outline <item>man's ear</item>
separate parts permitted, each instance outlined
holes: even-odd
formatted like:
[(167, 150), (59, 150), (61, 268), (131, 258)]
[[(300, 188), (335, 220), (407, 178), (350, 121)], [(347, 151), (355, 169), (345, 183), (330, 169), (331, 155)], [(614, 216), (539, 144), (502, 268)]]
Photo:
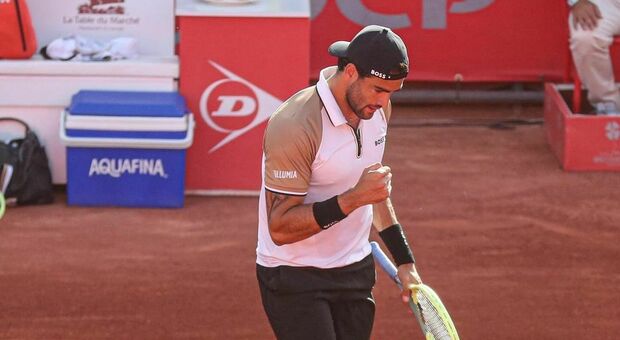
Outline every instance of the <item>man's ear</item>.
[(359, 76), (359, 74), (355, 65), (351, 63), (348, 63), (345, 67), (343, 71), (347, 78), (351, 80), (352, 81), (356, 81)]

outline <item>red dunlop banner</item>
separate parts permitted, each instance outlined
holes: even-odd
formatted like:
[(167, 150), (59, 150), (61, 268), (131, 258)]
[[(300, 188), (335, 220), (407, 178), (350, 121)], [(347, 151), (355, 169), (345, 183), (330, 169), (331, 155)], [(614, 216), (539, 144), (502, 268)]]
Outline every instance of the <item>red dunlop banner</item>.
[(413, 0), (407, 1), (363, 0), (312, 0), (311, 42), (311, 77), (316, 78), (321, 68), (336, 63), (335, 58), (328, 55), (327, 50), (330, 43), (337, 40), (348, 40), (364, 26), (370, 24), (377, 24), (390, 27), (402, 37), (408, 47), (412, 71), (407, 80), (451, 81), (460, 76), (463, 81), (554, 81), (565, 80), (569, 63), (567, 15), (566, 0), (530, 0), (509, 1), (503, 0)]
[(196, 119), (194, 142), (187, 152), (187, 168), (186, 187), (189, 191), (211, 193), (227, 192), (233, 194), (256, 193), (260, 190), (263, 131), (270, 116), (284, 100), (308, 85), (309, 75), (309, 18), (231, 17), (182, 16), (178, 19), (182, 43), (179, 47), (180, 65), (180, 89)]

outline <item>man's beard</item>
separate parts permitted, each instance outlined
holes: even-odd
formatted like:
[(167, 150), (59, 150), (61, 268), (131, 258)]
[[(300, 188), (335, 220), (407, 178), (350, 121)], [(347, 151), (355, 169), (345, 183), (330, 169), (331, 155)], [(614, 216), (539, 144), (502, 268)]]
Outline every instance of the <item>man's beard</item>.
[(345, 94), (345, 98), (348, 104), (357, 117), (361, 119), (367, 120), (372, 118), (374, 111), (369, 114), (371, 115), (364, 115), (363, 111), (368, 105), (361, 105), (359, 102), (361, 101), (359, 97), (359, 84), (357, 79), (347, 90)]

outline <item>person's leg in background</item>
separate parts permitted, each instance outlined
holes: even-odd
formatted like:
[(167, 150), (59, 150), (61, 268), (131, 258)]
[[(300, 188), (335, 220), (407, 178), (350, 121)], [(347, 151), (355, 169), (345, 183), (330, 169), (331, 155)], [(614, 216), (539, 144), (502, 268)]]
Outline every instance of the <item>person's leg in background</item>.
[(597, 113), (606, 114), (620, 114), (620, 92), (615, 84), (609, 48), (613, 40), (613, 36), (620, 33), (620, 0), (589, 0), (598, 7), (602, 16), (594, 30), (586, 30), (579, 26), (575, 27), (572, 13), (569, 18), (570, 36), (570, 46), (576, 69), (583, 83), (588, 90), (588, 98), (591, 104), (597, 109)]

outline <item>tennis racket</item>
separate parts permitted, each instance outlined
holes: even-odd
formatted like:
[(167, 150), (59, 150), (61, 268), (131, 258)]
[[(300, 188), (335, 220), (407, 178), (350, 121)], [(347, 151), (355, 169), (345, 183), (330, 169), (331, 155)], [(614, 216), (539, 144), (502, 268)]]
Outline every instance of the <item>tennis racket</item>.
[[(411, 299), (409, 299), (409, 305), (416, 317), (426, 340), (460, 340), (456, 329), (445, 307), (436, 293), (428, 286), (424, 284), (419, 284), (411, 286)], [(385, 254), (376, 242), (371, 242), (372, 254), (382, 268), (395, 283), (402, 289), (402, 286), (397, 274), (397, 268)]]
[(0, 218), (1, 220), (4, 215), (5, 209), (6, 203), (5, 205), (5, 200), (4, 196), (2, 192), (0, 192)]

